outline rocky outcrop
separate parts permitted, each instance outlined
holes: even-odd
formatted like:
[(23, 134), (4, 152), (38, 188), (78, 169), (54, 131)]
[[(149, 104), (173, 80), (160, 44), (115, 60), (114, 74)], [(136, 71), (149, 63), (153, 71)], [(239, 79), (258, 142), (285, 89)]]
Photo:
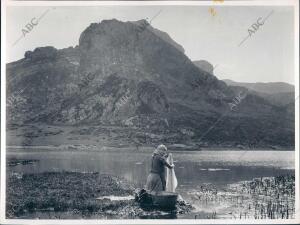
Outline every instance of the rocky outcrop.
[(214, 72), (214, 68), (212, 64), (205, 60), (200, 60), (196, 61), (193, 61), (194, 64), (201, 69), (211, 74), (215, 73)]

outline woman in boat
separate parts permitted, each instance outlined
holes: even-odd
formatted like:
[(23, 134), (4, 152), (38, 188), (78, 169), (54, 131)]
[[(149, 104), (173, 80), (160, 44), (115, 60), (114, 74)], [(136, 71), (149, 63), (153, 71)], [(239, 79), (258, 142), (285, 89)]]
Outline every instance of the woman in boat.
[(146, 188), (147, 192), (154, 192), (165, 191), (166, 187), (165, 172), (165, 167), (167, 167), (171, 170), (174, 166), (175, 165), (170, 165), (166, 160), (168, 156), (168, 154), (167, 149), (165, 145), (159, 145), (155, 150), (153, 153), (152, 157), (151, 166), (151, 170), (149, 175), (147, 179)]

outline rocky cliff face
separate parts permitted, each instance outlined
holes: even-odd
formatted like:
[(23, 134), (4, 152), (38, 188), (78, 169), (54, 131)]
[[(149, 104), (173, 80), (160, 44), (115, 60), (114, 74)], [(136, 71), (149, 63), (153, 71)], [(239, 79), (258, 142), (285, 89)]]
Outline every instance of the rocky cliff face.
[[(257, 131), (264, 142), (270, 144), (274, 142), (268, 131), (276, 129), (276, 134), (288, 138), (276, 144), (283, 145), (293, 145), (293, 120), (287, 119), (285, 112), (259, 97), (246, 93), (242, 101), (238, 103), (238, 110), (231, 111), (229, 106), (237, 94), (224, 83), (210, 73), (197, 67), (185, 56), (183, 48), (172, 40), (167, 34), (152, 27), (145, 21), (129, 22), (122, 22), (115, 20), (106, 20), (96, 24), (92, 24), (84, 30), (79, 39), (79, 46), (58, 50), (52, 47), (37, 48), (32, 52), (25, 52), (25, 58), (7, 65), (7, 95), (8, 121), (12, 123), (44, 123), (69, 125), (80, 124), (109, 124), (146, 127), (150, 130), (176, 132), (189, 131), (182, 135), (193, 141), (202, 141), (202, 134), (209, 130), (216, 120), (224, 114), (226, 119), (213, 128), (209, 135), (205, 136), (204, 140), (217, 143), (234, 142), (253, 143), (258, 141)], [(265, 130), (261, 132), (261, 125)]]

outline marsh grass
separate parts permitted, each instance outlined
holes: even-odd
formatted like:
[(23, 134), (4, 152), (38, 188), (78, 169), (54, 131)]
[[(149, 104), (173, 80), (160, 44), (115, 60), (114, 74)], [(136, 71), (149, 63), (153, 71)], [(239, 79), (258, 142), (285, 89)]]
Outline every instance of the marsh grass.
[(68, 212), (72, 217), (72, 214), (89, 214), (97, 212), (104, 212), (110, 210), (116, 210), (125, 204), (121, 202), (112, 202), (108, 200), (97, 200), (96, 198), (100, 196), (113, 195), (121, 196), (132, 195), (134, 190), (128, 183), (118, 178), (106, 175), (95, 173), (59, 172), (61, 173), (48, 172), (46, 173), (20, 175), (12, 174), (7, 179), (7, 209), (6, 214), (7, 218), (17, 218), (26, 215), (33, 215), (39, 212)]
[(169, 211), (163, 211), (155, 209), (143, 210), (135, 200), (123, 201), (112, 201), (108, 199), (96, 199), (102, 196), (126, 196), (134, 194), (134, 188), (123, 179), (109, 175), (94, 173), (62, 172), (45, 172), (47, 173), (29, 174), (24, 175), (15, 173), (11, 173), (7, 179), (7, 205), (6, 217), (10, 219), (14, 218), (35, 219), (126, 219), (143, 218), (147, 219), (168, 218), (176, 218), (178, 214), (187, 214), (192, 210), (192, 206), (182, 201), (178, 202), (175, 210)]
[(193, 204), (211, 209), (211, 214), (208, 218), (215, 219), (219, 218), (242, 219), (291, 219), (295, 217), (295, 177), (292, 175), (281, 175), (281, 176), (261, 178), (229, 185), (222, 190), (218, 190), (214, 185), (209, 184), (205, 184), (198, 189), (200, 190), (189, 193), (192, 196)]

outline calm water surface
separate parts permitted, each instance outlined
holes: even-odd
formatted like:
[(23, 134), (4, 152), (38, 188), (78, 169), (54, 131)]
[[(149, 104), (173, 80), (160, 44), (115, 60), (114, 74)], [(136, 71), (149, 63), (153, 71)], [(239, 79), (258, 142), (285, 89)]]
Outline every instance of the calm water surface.
[[(212, 183), (218, 186), (245, 180), (250, 180), (257, 177), (275, 176), (282, 174), (294, 174), (294, 155), (294, 151), (207, 151), (189, 152), (183, 151), (181, 152), (173, 152), (173, 157), (175, 161), (175, 171), (179, 184), (178, 188), (187, 190), (195, 188), (204, 183)], [(7, 158), (26, 159), (35, 159), (40, 161), (33, 164), (25, 165), (20, 165), (8, 168), (10, 172), (33, 173), (38, 173), (48, 171), (66, 171), (89, 172), (97, 172), (110, 174), (122, 177), (133, 183), (138, 187), (143, 187), (146, 181), (150, 168), (151, 156), (152, 152), (148, 151), (137, 152), (129, 151), (109, 151), (101, 152), (91, 151), (87, 152), (79, 151), (27, 150), (9, 150), (7, 154)]]

